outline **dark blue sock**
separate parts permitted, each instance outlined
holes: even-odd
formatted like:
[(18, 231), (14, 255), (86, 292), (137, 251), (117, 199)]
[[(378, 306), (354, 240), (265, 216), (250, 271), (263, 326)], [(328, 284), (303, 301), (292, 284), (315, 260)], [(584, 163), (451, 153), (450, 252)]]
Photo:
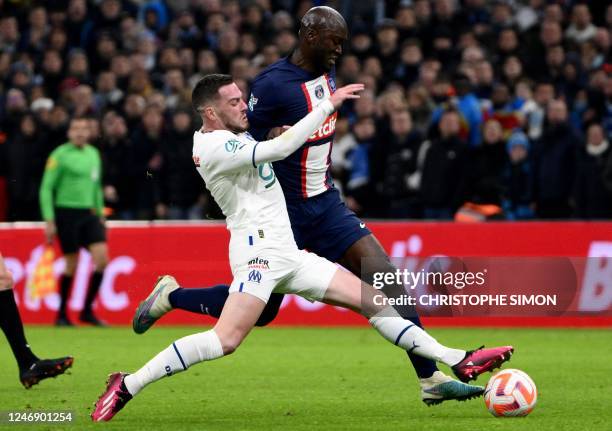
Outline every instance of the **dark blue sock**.
[(196, 313), (209, 315), (218, 318), (222, 311), (225, 302), (228, 296), (229, 285), (216, 285), (208, 288), (180, 288), (172, 292), (169, 296), (169, 300), (172, 307)]
[[(407, 353), (419, 378), (427, 378), (432, 376), (434, 372), (438, 370), (436, 363), (432, 360), (412, 353)], [(412, 313), (409, 319), (414, 323), (421, 328), (423, 327), (417, 314), (416, 313)]]

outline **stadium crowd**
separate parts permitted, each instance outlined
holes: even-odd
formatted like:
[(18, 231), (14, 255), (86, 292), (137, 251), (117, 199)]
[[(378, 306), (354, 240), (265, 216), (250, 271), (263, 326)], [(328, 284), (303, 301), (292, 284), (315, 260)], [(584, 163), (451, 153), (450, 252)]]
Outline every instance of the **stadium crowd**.
[(41, 220), (38, 193), (47, 155), (66, 140), (67, 121), (73, 116), (88, 116), (93, 139), (103, 158), (104, 201), (115, 219), (196, 219), (220, 216), (217, 208), (205, 191), (191, 160), (192, 134), (197, 125), (190, 107), (190, 90), (201, 76), (210, 72), (231, 73), (247, 98), (249, 83), (262, 69), (291, 52), (296, 43), (299, 19), (308, 8), (323, 3), (337, 8), (346, 17), (351, 33), (336, 70), (337, 85), (362, 81), (367, 87), (360, 99), (344, 108), (337, 119), (332, 171), (348, 205), (362, 217), (450, 219), (612, 218), (612, 63), (610, 58), (612, 7), (603, 2), (553, 1), (421, 0), (379, 1), (215, 0), (0, 0), (0, 176), (5, 177), (8, 220)]

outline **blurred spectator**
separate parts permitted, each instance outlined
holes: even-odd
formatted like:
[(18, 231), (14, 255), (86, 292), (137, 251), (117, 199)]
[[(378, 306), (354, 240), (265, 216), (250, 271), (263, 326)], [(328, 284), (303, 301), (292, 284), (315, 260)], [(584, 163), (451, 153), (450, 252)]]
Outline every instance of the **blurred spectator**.
[(439, 137), (423, 145), (428, 145), (426, 152), (420, 184), (420, 192), (424, 207), (424, 218), (429, 219), (451, 220), (455, 211), (464, 201), (465, 185), (467, 172), (466, 168), (467, 154), (467, 145), (460, 137), (460, 115), (455, 111), (450, 110), (442, 113), (438, 126), (439, 132)]
[(115, 217), (125, 220), (136, 219), (137, 215), (137, 204), (139, 197), (138, 182), (140, 175), (134, 168), (136, 164), (136, 154), (134, 146), (128, 137), (128, 130), (124, 119), (114, 111), (109, 111), (104, 115), (102, 123), (102, 136), (103, 142), (102, 153), (104, 170), (103, 189), (105, 201), (114, 213)]
[(172, 117), (172, 126), (164, 135), (160, 149), (163, 162), (160, 171), (160, 192), (159, 203), (156, 208), (156, 214), (158, 218), (179, 219), (203, 219), (206, 200), (199, 176), (193, 166), (192, 154), (193, 138), (193, 130), (190, 112), (186, 110), (177, 110)]
[(575, 4), (573, 7), (571, 17), (571, 23), (565, 33), (565, 37), (576, 43), (582, 43), (592, 39), (595, 35), (597, 30), (591, 21), (591, 15), (588, 6), (585, 4)]
[(512, 220), (529, 219), (533, 217), (532, 202), (532, 188), (533, 182), (532, 169), (529, 156), (530, 152), (530, 144), (526, 135), (520, 130), (515, 130), (511, 135), (507, 142), (506, 147), (508, 158), (508, 162), (503, 171), (503, 181), (504, 197), (503, 206), (506, 218)]
[(539, 218), (569, 218), (572, 212), (570, 204), (570, 199), (574, 180), (576, 173), (576, 160), (579, 138), (569, 125), (567, 107), (564, 101), (557, 99), (548, 103), (546, 118), (546, 124), (541, 138), (535, 143), (534, 154), (534, 197), (536, 208), (536, 213)]
[[(442, 91), (438, 93), (439, 101), (448, 100), (445, 106), (456, 108), (461, 120), (460, 127), (461, 125), (460, 134), (462, 139), (465, 139), (470, 146), (476, 146), (480, 144), (481, 138), (480, 128), (482, 123), (482, 112), (478, 100), (472, 91), (472, 87), (468, 77), (460, 73), (455, 75), (454, 84), (454, 90), (458, 96), (456, 101), (448, 99), (452, 90), (448, 81), (444, 80), (438, 81), (438, 86), (444, 85)], [(439, 119), (445, 108), (443, 104), (433, 114), (432, 121), (435, 125)]]
[(345, 195), (347, 206), (357, 214), (361, 214), (370, 209), (369, 206), (372, 195), (369, 193), (370, 189), (370, 153), (375, 145), (376, 131), (376, 126), (373, 117), (362, 117), (357, 120), (354, 126), (353, 132), (355, 139), (355, 145), (347, 152), (346, 159), (346, 178)]
[(422, 134), (414, 128), (409, 110), (401, 110), (391, 114), (390, 129), (391, 134), (383, 151), (382, 148), (374, 153), (374, 162), (379, 159), (372, 171), (378, 177), (377, 184), (377, 193), (383, 196), (385, 203), (383, 216), (393, 218), (422, 218), (422, 205), (419, 194), (420, 175), (423, 162), (422, 157), (419, 164), (419, 152), (423, 138)]
[(414, 128), (424, 135), (429, 128), (431, 118), (431, 114), (434, 108), (434, 104), (427, 90), (422, 86), (418, 85), (413, 85), (408, 91), (407, 101)]
[(107, 70), (100, 73), (96, 83), (95, 104), (97, 109), (101, 110), (108, 109), (117, 109), (124, 96), (123, 91), (117, 87), (117, 80), (115, 75), (111, 70)]
[(154, 205), (157, 200), (156, 190), (159, 186), (157, 182), (162, 162), (160, 151), (164, 136), (164, 119), (160, 108), (150, 104), (143, 112), (141, 123), (130, 133), (129, 140), (133, 149), (132, 187), (137, 195), (132, 203), (132, 208), (135, 212), (132, 218), (143, 219), (153, 218)]
[(586, 144), (579, 152), (577, 167), (575, 191), (575, 210), (578, 217), (586, 219), (612, 219), (612, 173), (605, 170), (612, 168), (612, 149), (603, 132), (603, 128), (597, 124), (593, 124), (587, 129)]
[(31, 221), (40, 220), (40, 212), (38, 198), (38, 192), (47, 155), (45, 147), (44, 135), (32, 114), (26, 114), (20, 118), (17, 131), (10, 135), (6, 143), (0, 146), (2, 152), (0, 165), (3, 169), (7, 180), (9, 201), (8, 217), (10, 221)]
[[(491, 107), (484, 112), (483, 119), (485, 122), (484, 130), (486, 131), (486, 122), (489, 120), (495, 120), (501, 128), (501, 134), (508, 135), (510, 131), (520, 126), (522, 119), (518, 108), (520, 104), (510, 99), (510, 91), (507, 85), (502, 83), (498, 83), (493, 88), (491, 99)], [(501, 140), (503, 136), (499, 136), (499, 140)]]
[(536, 84), (534, 99), (535, 104), (526, 112), (527, 116), (527, 125), (528, 135), (530, 139), (535, 140), (540, 138), (543, 131), (545, 119), (545, 112), (546, 106), (555, 98), (555, 93), (553, 85), (550, 82), (544, 81)]
[(483, 127), (483, 142), (481, 146), (477, 147), (471, 147), (468, 156), (466, 195), (468, 201), (477, 204), (488, 204), (501, 206), (502, 196), (502, 177), (504, 168), (506, 167), (508, 158), (506, 149), (503, 126), (497, 119), (492, 118), (486, 121)]

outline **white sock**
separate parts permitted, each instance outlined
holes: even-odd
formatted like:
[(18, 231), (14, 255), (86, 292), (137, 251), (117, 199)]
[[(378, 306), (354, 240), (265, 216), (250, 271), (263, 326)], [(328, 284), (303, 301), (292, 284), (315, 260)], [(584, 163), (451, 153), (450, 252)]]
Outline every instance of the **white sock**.
[(402, 318), (390, 305), (377, 315), (369, 319), (370, 324), (386, 339), (392, 343), (408, 351), (433, 360), (452, 366), (464, 359), (466, 351), (462, 350), (454, 349), (443, 346), (436, 340), (415, 324), (409, 320)]
[(213, 329), (205, 332), (195, 334), (184, 337), (176, 341), (167, 348), (159, 353), (136, 372), (125, 377), (124, 382), (130, 394), (134, 396), (150, 383), (185, 370), (192, 365), (204, 361), (217, 359), (223, 356), (223, 351), (221, 343), (217, 335)]

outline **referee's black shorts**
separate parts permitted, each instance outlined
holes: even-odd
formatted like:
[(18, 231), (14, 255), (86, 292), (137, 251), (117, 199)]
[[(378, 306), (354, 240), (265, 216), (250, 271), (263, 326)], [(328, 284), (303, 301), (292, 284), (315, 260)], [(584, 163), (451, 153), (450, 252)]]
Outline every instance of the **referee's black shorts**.
[(102, 242), (106, 242), (106, 234), (105, 229), (100, 220), (100, 217), (96, 215), (92, 209), (80, 209), (55, 207), (55, 221), (59, 240), (62, 251), (65, 254), (77, 253), (80, 247), (86, 247), (93, 243)]

